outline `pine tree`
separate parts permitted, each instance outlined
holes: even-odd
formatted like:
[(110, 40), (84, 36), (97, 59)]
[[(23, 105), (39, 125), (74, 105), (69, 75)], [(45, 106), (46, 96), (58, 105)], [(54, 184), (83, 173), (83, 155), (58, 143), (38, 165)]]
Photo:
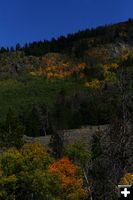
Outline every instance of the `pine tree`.
[(20, 148), (22, 146), (23, 142), (23, 136), (25, 131), (24, 128), (20, 122), (19, 118), (16, 114), (12, 109), (11, 109), (10, 108), (7, 114), (6, 119), (3, 125), (1, 125), (0, 130), (0, 142), (1, 140), (0, 145), (2, 147), (7, 147), (5, 148), (15, 147)]

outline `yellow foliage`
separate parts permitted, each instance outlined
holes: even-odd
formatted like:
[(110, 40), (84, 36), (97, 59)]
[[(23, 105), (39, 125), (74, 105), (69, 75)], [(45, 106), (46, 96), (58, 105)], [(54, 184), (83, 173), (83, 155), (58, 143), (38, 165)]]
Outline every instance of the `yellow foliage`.
[(27, 158), (31, 156), (34, 157), (39, 160), (43, 159), (48, 157), (48, 155), (47, 151), (42, 144), (38, 143), (33, 143), (35, 144), (26, 144), (22, 147), (21, 151), (22, 155), (26, 158), (27, 156)]
[(38, 74), (35, 72), (31, 72), (29, 73), (33, 76), (36, 76)]
[(127, 49), (123, 51), (121, 57), (123, 61), (126, 61), (127, 60), (130, 55), (131, 57), (131, 54), (129, 50)]
[(125, 176), (121, 178), (120, 183), (122, 185), (133, 185), (133, 173), (127, 173), (124, 175)]
[(87, 82), (86, 81), (85, 86), (91, 89), (97, 89), (101, 88), (102, 84), (102, 82), (97, 79), (92, 80), (91, 82)]
[(112, 69), (116, 69), (120, 66), (116, 63), (112, 63), (110, 68)]
[(85, 63), (81, 63), (76, 67), (80, 70), (84, 70), (85, 66), (86, 66)]
[(64, 75), (63, 74), (59, 74), (59, 78), (64, 78)]
[(8, 184), (15, 183), (17, 179), (15, 175), (11, 175), (9, 176), (5, 177), (7, 176), (4, 177), (4, 175), (0, 180), (0, 186), (2, 184), (3, 185)]
[(105, 71), (107, 71), (111, 69), (113, 69), (114, 70), (118, 68), (120, 66), (116, 63), (112, 63), (110, 64), (104, 64), (103, 67)]
[[(38, 143), (32, 144), (26, 144), (19, 150), (14, 149), (10, 149), (2, 154), (0, 156), (0, 199), (14, 199), (14, 195), (20, 186), (20, 192), (24, 195), (27, 191), (32, 194), (36, 194), (39, 199), (46, 199), (49, 195), (51, 198), (49, 199), (55, 199), (78, 200), (82, 200), (86, 198), (88, 194), (86, 189), (84, 189), (83, 184), (83, 178), (79, 175), (78, 171), (78, 167), (75, 165), (66, 157), (56, 161), (52, 158), (50, 156), (44, 146)], [(22, 192), (21, 190), (22, 187)]]
[(54, 77), (54, 74), (51, 72), (47, 73), (48, 80), (49, 79)]
[[(81, 63), (76, 66), (70, 65), (70, 63), (56, 63), (52, 61), (48, 60), (47, 63), (47, 67), (40, 67), (39, 69), (35, 71), (31, 71), (30, 74), (33, 76), (44, 76), (48, 78), (48, 79), (57, 78), (62, 79), (66, 77), (69, 77), (76, 73), (82, 72), (83, 71), (85, 67), (85, 63)], [(78, 76), (81, 78), (85, 77), (84, 76), (84, 74), (82, 73)]]
[(3, 172), (1, 168), (0, 169), (0, 180), (3, 174)]

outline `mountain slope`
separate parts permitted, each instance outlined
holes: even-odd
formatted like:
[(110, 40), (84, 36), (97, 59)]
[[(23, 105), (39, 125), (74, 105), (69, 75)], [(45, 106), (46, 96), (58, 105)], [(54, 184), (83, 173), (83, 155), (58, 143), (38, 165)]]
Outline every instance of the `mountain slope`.
[[(0, 122), (4, 121), (8, 112), (9, 108), (12, 108), (17, 114), (26, 128), (28, 135), (34, 135), (32, 132), (32, 123), (36, 124), (36, 131), (35, 135), (41, 135), (44, 124), (42, 123), (41, 116), (43, 114), (45, 119), (45, 113), (38, 111), (45, 107), (49, 114), (48, 116), (49, 126), (58, 129), (77, 128), (83, 125), (87, 125), (92, 124), (96, 125), (109, 123), (115, 113), (118, 112), (120, 103), (120, 90), (118, 86), (121, 71), (124, 70), (126, 74), (127, 92), (131, 94), (132, 89), (133, 55), (133, 20), (128, 20), (130, 21), (121, 23), (97, 28), (93, 30), (86, 30), (50, 41), (38, 42), (28, 44), (23, 47), (16, 45), (16, 51), (12, 49), (9, 51), (2, 48), (0, 54)], [(32, 118), (33, 114), (38, 118), (37, 125)]]

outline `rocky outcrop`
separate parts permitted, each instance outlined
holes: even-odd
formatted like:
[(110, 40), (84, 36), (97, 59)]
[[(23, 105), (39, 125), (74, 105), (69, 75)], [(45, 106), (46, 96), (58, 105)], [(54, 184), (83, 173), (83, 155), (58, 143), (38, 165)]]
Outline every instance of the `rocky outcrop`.
[[(90, 146), (92, 135), (98, 131), (102, 131), (103, 132), (107, 130), (108, 125), (101, 125), (97, 126), (88, 126), (82, 127), (79, 129), (63, 130), (58, 131), (60, 136), (63, 136), (65, 145), (75, 143), (77, 141), (81, 141), (86, 147), (87, 148), (91, 147)], [(51, 135), (46, 135), (48, 136), (36, 137), (32, 137), (24, 136), (24, 141), (27, 143), (34, 143), (38, 142), (48, 147), (49, 147), (50, 139), (51, 139)]]

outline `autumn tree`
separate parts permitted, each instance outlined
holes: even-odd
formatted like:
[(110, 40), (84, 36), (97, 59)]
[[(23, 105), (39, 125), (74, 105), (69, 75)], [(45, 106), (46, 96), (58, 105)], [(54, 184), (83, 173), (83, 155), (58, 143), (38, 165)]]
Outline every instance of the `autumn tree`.
[(53, 162), (53, 160), (49, 155), (44, 147), (40, 144), (27, 144), (22, 147), (20, 151), (17, 150), (13, 148), (6, 151), (0, 155), (0, 199), (3, 200), (15, 200), (13, 199), (20, 200), (25, 200), (32, 199), (45, 200), (43, 199), (51, 200), (55, 199), (56, 200), (61, 200), (60, 197), (61, 190), (60, 179), (55, 173), (55, 175), (48, 172), (48, 165)]
[(53, 174), (59, 174), (59, 175), (61, 178), (62, 187), (63, 187), (62, 199), (67, 200), (72, 200), (76, 199), (78, 200), (83, 199), (81, 200), (86, 199), (87, 195), (87, 191), (83, 188), (83, 181), (82, 177), (78, 176), (78, 168), (73, 164), (72, 163), (66, 156), (58, 161), (54, 162), (53, 164), (49, 166), (49, 172)]
[(92, 199), (91, 192), (91, 188), (88, 176), (88, 170), (90, 166), (91, 160), (91, 153), (87, 151), (87, 150), (84, 145), (84, 144), (79, 141), (78, 141), (73, 144), (67, 145), (65, 149), (65, 155), (67, 155), (73, 162), (79, 166), (82, 172), (84, 178), (84, 182), (86, 186), (86, 187), (88, 190), (90, 197), (90, 199)]
[(133, 185), (133, 173), (125, 173), (125, 174), (120, 180), (119, 184), (124, 185)]
[(12, 148), (7, 150), (0, 155), (0, 199), (3, 200), (30, 200), (28, 199), (35, 200), (33, 199), (42, 200), (73, 200), (77, 199), (78, 200), (82, 200), (87, 198), (88, 192), (84, 189), (83, 184), (83, 179), (78, 167), (75, 165), (66, 157), (56, 161), (49, 155), (46, 149), (43, 145), (34, 143), (35, 144), (26, 144), (19, 150)]

